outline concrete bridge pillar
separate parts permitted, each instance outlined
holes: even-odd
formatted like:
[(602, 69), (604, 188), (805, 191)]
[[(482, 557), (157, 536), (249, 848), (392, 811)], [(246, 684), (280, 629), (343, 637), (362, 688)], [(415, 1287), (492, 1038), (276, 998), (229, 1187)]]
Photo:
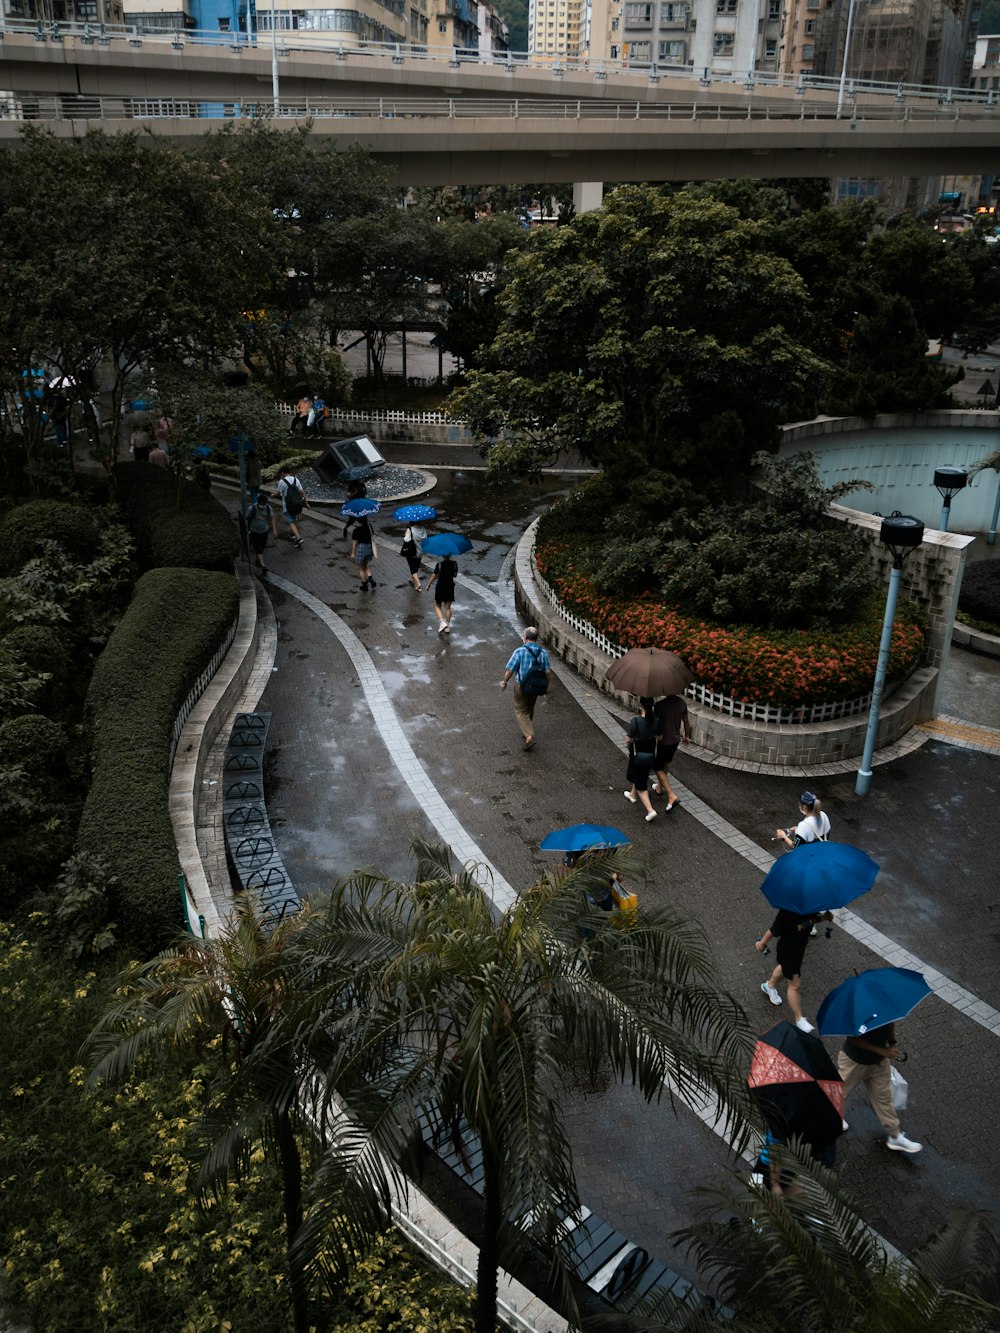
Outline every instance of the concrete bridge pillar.
[(603, 198), (603, 182), (575, 182), (573, 186), (573, 202), (576, 215), (596, 210), (602, 206)]

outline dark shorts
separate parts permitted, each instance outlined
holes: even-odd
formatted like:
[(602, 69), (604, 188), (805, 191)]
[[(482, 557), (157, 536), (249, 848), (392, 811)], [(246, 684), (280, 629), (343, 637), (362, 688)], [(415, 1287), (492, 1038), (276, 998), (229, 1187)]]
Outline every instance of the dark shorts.
[(679, 741), (671, 744), (658, 744), (656, 752), (656, 766), (658, 770), (665, 770), (673, 759), (679, 747)]
[(249, 542), (252, 550), (257, 554), (262, 554), (266, 548), (268, 537), (268, 532), (261, 533), (249, 532)]
[(792, 936), (782, 936), (777, 940), (776, 959), (786, 980), (791, 980), (800, 975), (803, 958), (809, 937), (807, 932), (798, 932)]
[(409, 556), (405, 557), (411, 575), (418, 573), (420, 571), (422, 563), (421, 557), (419, 555), (415, 556)]
[(636, 786), (637, 791), (645, 792), (648, 787), (651, 765), (639, 763), (635, 757), (630, 756), (627, 771), (627, 780)]

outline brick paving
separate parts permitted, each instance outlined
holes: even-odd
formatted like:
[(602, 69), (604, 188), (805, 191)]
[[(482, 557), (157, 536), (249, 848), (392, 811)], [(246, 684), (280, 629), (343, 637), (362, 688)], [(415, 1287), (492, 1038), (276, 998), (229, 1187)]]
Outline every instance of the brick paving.
[[(875, 770), (872, 793), (859, 799), (844, 768), (781, 776), (713, 763), (683, 747), (675, 763), (683, 804), (647, 826), (624, 800), (624, 713), (561, 663), (552, 691), (538, 706), (538, 745), (524, 755), (508, 696), (497, 689), (503, 666), (518, 637), (509, 577), (516, 539), (572, 478), (549, 478), (539, 487), (514, 486), (485, 499), (468, 458), (454, 451), (434, 493), (445, 527), (468, 531), (477, 550), (463, 559), (451, 636), (437, 635), (430, 597), (409, 587), (390, 523), (385, 523), (375, 591), (361, 593), (336, 521), (306, 519), (304, 549), (280, 541), (269, 556), (269, 596), (275, 618), (273, 666), (261, 674), (260, 708), (273, 712), (266, 775), (272, 828), (300, 892), (316, 894), (356, 867), (373, 865), (393, 876), (409, 875), (409, 840), (446, 836), (504, 899), (509, 887), (529, 884), (546, 861), (537, 844), (550, 828), (586, 819), (627, 829), (648, 872), (640, 893), (673, 904), (702, 923), (723, 983), (765, 1029), (776, 1017), (757, 989), (767, 966), (751, 947), (772, 916), (758, 889), (771, 859), (770, 832), (791, 821), (803, 777), (819, 785), (838, 839), (865, 847), (883, 866), (876, 888), (844, 914), (831, 940), (813, 940), (804, 967), (805, 1012), (813, 1014), (824, 993), (851, 972), (893, 960), (927, 967), (936, 990), (904, 1024), (912, 1102), (903, 1125), (926, 1149), (914, 1158), (886, 1152), (876, 1121), (859, 1093), (851, 1101), (839, 1166), (873, 1226), (905, 1252), (924, 1240), (955, 1206), (999, 1208), (1000, 1152), (988, 1128), (998, 1092), (996, 952), (1000, 904), (992, 840), (983, 825), (995, 807), (998, 783), (996, 736), (973, 722), (974, 741), (963, 736), (964, 718), (941, 722)], [(669, 1235), (693, 1216), (689, 1192), (738, 1166), (719, 1136), (682, 1105), (646, 1105), (629, 1089), (568, 1089), (568, 1112), (583, 1200), (682, 1274), (697, 1276)]]

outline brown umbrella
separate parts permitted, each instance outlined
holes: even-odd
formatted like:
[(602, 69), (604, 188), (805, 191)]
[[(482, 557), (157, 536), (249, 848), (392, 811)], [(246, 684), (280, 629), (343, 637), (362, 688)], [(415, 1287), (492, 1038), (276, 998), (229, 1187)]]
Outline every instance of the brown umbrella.
[(641, 698), (681, 694), (694, 679), (693, 674), (678, 655), (668, 650), (656, 648), (634, 648), (629, 650), (606, 670), (604, 678), (621, 690)]

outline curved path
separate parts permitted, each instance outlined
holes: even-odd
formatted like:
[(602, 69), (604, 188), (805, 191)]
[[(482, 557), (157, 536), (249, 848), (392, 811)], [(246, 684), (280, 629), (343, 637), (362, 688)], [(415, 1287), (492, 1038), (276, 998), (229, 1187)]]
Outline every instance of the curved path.
[[(756, 989), (763, 969), (751, 943), (770, 920), (757, 890), (771, 858), (766, 834), (791, 817), (799, 781), (709, 768), (682, 752), (676, 765), (683, 784), (681, 807), (647, 827), (622, 800), (624, 714), (559, 664), (558, 683), (539, 707), (539, 744), (529, 756), (522, 753), (509, 699), (496, 688), (504, 662), (518, 638), (509, 582), (514, 540), (548, 496), (504, 495), (504, 518), (464, 522), (462, 486), (451, 489), (448, 526), (465, 528), (478, 538), (476, 555), (464, 559), (452, 635), (437, 636), (429, 598), (412, 591), (387, 535), (375, 592), (360, 593), (335, 522), (314, 522), (302, 552), (281, 543), (270, 557), (278, 645), (260, 705), (274, 713), (267, 779), (272, 825), (300, 891), (314, 891), (365, 863), (403, 877), (409, 870), (405, 849), (414, 836), (442, 838), (477, 869), (500, 906), (544, 863), (536, 848), (547, 829), (586, 818), (628, 829), (649, 871), (642, 893), (668, 899), (702, 920), (725, 984), (766, 1027), (775, 1017)], [(889, 961), (925, 970), (938, 991), (906, 1023), (916, 1104), (905, 1128), (928, 1145), (917, 1159), (885, 1153), (873, 1116), (860, 1100), (851, 1107), (852, 1130), (841, 1153), (844, 1178), (860, 1195), (872, 1226), (907, 1251), (959, 1204), (995, 1207), (1000, 1177), (998, 1153), (981, 1132), (982, 1109), (996, 1098), (995, 1060), (1000, 988), (981, 924), (995, 890), (972, 793), (997, 788), (995, 755), (963, 752), (935, 741), (879, 771), (868, 802), (853, 797), (852, 783), (823, 780), (836, 833), (871, 850), (884, 868), (875, 890), (842, 919), (832, 941), (816, 940), (807, 959), (807, 1012), (848, 972)], [(570, 1090), (570, 1121), (583, 1196), (594, 1208), (682, 1273), (691, 1266), (669, 1246), (668, 1232), (689, 1219), (688, 1188), (717, 1180), (730, 1163), (726, 1148), (695, 1116), (641, 1103), (629, 1089)], [(929, 807), (947, 815), (945, 857)]]

